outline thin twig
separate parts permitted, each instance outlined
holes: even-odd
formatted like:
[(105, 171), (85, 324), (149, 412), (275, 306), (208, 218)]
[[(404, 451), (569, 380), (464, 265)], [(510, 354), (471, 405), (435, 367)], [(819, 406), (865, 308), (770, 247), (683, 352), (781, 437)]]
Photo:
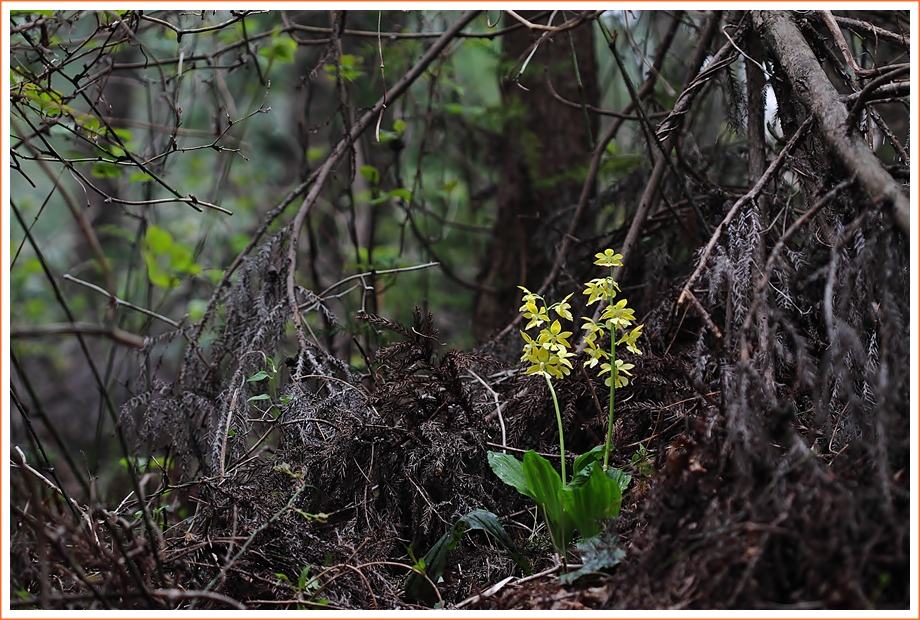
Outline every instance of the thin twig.
[(506, 430), (502, 414), (498, 393), (493, 389), (477, 374), (470, 369), (466, 369), (470, 375), (481, 383), (493, 396), (496, 408), (495, 413), (498, 418), (500, 424), (502, 439), (503, 452), (507, 452), (506, 447), (507, 443)]
[(78, 323), (56, 323), (33, 327), (19, 328), (10, 329), (10, 339), (27, 339), (38, 338), (53, 335), (80, 334), (101, 336), (106, 337), (115, 342), (139, 349), (144, 349), (146, 339), (142, 337), (113, 326), (108, 326), (76, 322)]
[(98, 286), (75, 277), (68, 274), (64, 274), (63, 279), (79, 284), (107, 296), (117, 306), (123, 306), (150, 316), (166, 323), (176, 328), (179, 329), (181, 324), (169, 318), (121, 299), (113, 295), (104, 289)]
[(591, 15), (582, 14), (558, 26), (545, 26), (531, 22), (522, 17), (512, 10), (505, 10), (506, 13), (529, 29), (541, 31), (549, 33), (558, 33), (573, 29), (578, 26), (587, 19)]

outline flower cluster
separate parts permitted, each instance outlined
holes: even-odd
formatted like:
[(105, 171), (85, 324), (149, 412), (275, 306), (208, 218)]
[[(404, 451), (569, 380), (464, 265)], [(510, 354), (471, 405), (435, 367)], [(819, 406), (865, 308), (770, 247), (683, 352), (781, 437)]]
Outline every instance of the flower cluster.
[[(607, 301), (608, 305), (601, 314), (599, 323), (588, 317), (583, 319), (585, 349), (589, 359), (584, 364), (589, 367), (594, 367), (600, 363), (600, 375), (610, 373), (605, 382), (608, 387), (623, 387), (628, 385), (628, 377), (632, 376), (630, 372), (634, 365), (616, 359), (613, 364), (608, 361), (616, 346), (623, 343), (632, 353), (641, 354), (641, 350), (636, 346), (636, 341), (642, 333), (642, 324), (629, 331), (626, 331), (635, 321), (634, 311), (626, 305), (628, 300), (613, 301), (620, 289), (612, 276), (613, 267), (622, 265), (622, 255), (615, 253), (608, 248), (605, 252), (596, 254), (595, 264), (610, 268), (611, 272), (607, 277), (597, 278), (587, 283), (583, 294), (588, 295), (588, 306), (598, 301)], [(612, 345), (610, 353), (599, 347), (598, 342), (608, 331), (611, 335)], [(616, 339), (617, 329), (624, 331), (620, 338)]]
[(539, 333), (536, 339), (530, 337), (525, 331), (520, 331), (525, 341), (521, 360), (531, 363), (526, 374), (540, 374), (546, 377), (562, 378), (571, 373), (572, 365), (569, 359), (575, 355), (569, 350), (571, 346), (567, 339), (572, 335), (572, 331), (564, 331), (559, 320), (550, 321), (549, 311), (555, 312), (560, 318), (573, 321), (568, 300), (571, 294), (561, 301), (548, 307), (544, 299), (523, 287), (519, 287), (524, 291), (523, 304), (519, 310), (529, 322), (525, 329), (529, 329), (547, 324)]

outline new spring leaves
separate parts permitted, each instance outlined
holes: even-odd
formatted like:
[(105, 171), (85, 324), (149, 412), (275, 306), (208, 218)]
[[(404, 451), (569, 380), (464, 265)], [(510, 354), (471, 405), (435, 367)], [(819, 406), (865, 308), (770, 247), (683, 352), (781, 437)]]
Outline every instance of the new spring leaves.
[[(600, 375), (611, 374), (604, 383), (609, 386), (612, 379), (615, 388), (626, 386), (633, 365), (615, 359), (612, 366), (609, 361), (612, 355), (598, 346), (598, 342), (608, 331), (614, 340), (619, 329), (623, 334), (614, 342), (614, 346), (625, 344), (627, 349), (637, 354), (642, 354), (635, 342), (642, 333), (642, 324), (627, 332), (635, 320), (634, 311), (626, 305), (627, 299), (612, 302), (620, 290), (612, 275), (613, 267), (622, 265), (622, 256), (609, 249), (597, 254), (595, 264), (610, 268), (609, 276), (594, 279), (586, 283), (583, 293), (588, 296), (588, 306), (602, 300), (609, 303), (599, 318), (599, 323), (588, 317), (583, 318), (584, 341), (588, 358), (584, 365), (592, 368), (600, 364)], [(539, 374), (560, 379), (569, 374), (573, 368), (570, 358), (574, 356), (568, 338), (573, 335), (571, 331), (564, 331), (559, 319), (574, 321), (568, 301), (573, 294), (568, 295), (560, 302), (547, 306), (544, 299), (523, 287), (519, 287), (524, 291), (523, 304), (519, 309), (529, 322), (521, 333), (525, 341), (521, 360), (531, 363), (526, 374)], [(535, 339), (529, 336), (525, 331), (546, 324)], [(550, 312), (555, 313), (559, 318), (551, 322)]]

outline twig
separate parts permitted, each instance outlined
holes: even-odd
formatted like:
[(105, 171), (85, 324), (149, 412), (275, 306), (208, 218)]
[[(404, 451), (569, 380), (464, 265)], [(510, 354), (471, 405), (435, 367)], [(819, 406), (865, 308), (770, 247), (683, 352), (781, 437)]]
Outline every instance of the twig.
[(222, 23), (199, 28), (184, 29), (173, 25), (166, 21), (142, 13), (138, 13), (139, 19), (161, 25), (171, 30), (176, 33), (177, 42), (181, 41), (182, 36), (189, 34), (197, 34), (209, 32), (222, 29), (227, 26), (233, 25), (252, 14), (257, 14), (266, 13), (269, 11), (243, 11), (239, 13), (233, 12), (234, 18)]
[(901, 65), (888, 72), (887, 72), (870, 82), (859, 92), (855, 101), (851, 107), (847, 118), (846, 125), (848, 131), (854, 131), (860, 115), (860, 111), (872, 94), (881, 87), (891, 82), (893, 78), (910, 72), (910, 65)]
[(96, 291), (108, 297), (117, 306), (123, 306), (150, 316), (166, 323), (176, 328), (179, 329), (181, 324), (169, 318), (121, 299), (113, 295), (104, 289), (98, 286), (75, 277), (68, 274), (64, 274), (63, 279), (76, 283)]
[(814, 116), (810, 115), (802, 124), (783, 149), (777, 156), (754, 186), (743, 196), (737, 200), (715, 230), (701, 255), (696, 268), (682, 289), (676, 305), (681, 306), (691, 295), (690, 289), (702, 272), (709, 257), (723, 230), (732, 220), (743, 205), (749, 202), (754, 202), (785, 161), (789, 153), (794, 149), (809, 130), (814, 120)]
[(50, 335), (79, 334), (94, 335), (107, 337), (115, 342), (139, 349), (144, 349), (146, 339), (142, 337), (113, 326), (109, 326), (83, 323), (56, 323), (35, 327), (11, 329), (10, 334), (10, 339), (25, 339), (38, 338)]
[[(93, 252), (105, 279), (107, 289), (114, 295), (115, 287), (113, 278), (103, 251), (94, 230), (88, 221), (84, 211), (80, 209), (68, 190), (63, 184), (55, 183), (55, 186), (62, 196)], [(49, 165), (40, 159), (38, 162), (42, 169), (48, 177), (54, 183), (55, 176)], [(41, 154), (29, 139), (23, 139), (23, 143), (33, 156), (37, 158)], [(16, 134), (22, 137), (24, 133), (15, 118), (10, 117), (10, 123)]]
[(467, 598), (456, 605), (459, 610), (468, 605), (478, 603), (483, 598), (488, 598), (494, 595), (510, 582), (516, 578), (512, 575), (505, 578), (480, 593)]
[(863, 34), (867, 34), (877, 38), (886, 40), (899, 46), (903, 49), (909, 51), (910, 49), (910, 38), (881, 28), (870, 23), (861, 20), (838, 16), (834, 16), (838, 24), (851, 30), (857, 31)]
[[(437, 262), (430, 262), (422, 264), (406, 267), (364, 272), (350, 276), (336, 282), (328, 287), (321, 293), (317, 297), (321, 300), (325, 298), (331, 291), (352, 280), (359, 279), (363, 282), (363, 278), (373, 275), (379, 275), (393, 273), (412, 271), (432, 267), (440, 264)], [(304, 307), (316, 302), (307, 302), (299, 307)]]
[(512, 10), (505, 10), (507, 14), (531, 30), (537, 30), (549, 33), (556, 33), (570, 30), (578, 26), (590, 16), (583, 14), (556, 27), (543, 25), (534, 23), (522, 17)]
[(495, 401), (495, 414), (499, 420), (501, 431), (503, 452), (507, 452), (506, 447), (507, 443), (506, 430), (502, 414), (498, 393), (493, 389), (477, 374), (470, 369), (466, 370), (471, 376), (477, 380), (492, 394)]
[(669, 154), (669, 150), (663, 143), (653, 128), (644, 106), (627, 72), (621, 56), (616, 48), (616, 31), (608, 46), (614, 56), (628, 90), (642, 119), (641, 125), (647, 136), (650, 151), (653, 145), (658, 149), (666, 164), (678, 182), (702, 227), (707, 233), (711, 233), (711, 228), (695, 201), (684, 176), (680, 174)]

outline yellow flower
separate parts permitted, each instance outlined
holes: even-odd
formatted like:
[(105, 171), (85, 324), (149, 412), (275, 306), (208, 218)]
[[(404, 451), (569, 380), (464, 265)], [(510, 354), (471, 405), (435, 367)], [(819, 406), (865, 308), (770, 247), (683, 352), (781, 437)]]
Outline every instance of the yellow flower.
[(596, 254), (596, 259), (595, 264), (601, 266), (613, 267), (616, 266), (622, 266), (622, 255), (614, 252), (612, 249), (607, 249), (602, 253)]
[(561, 301), (556, 304), (552, 307), (558, 315), (562, 318), (572, 321), (573, 317), (570, 311), (571, 306), (568, 302), (568, 299), (572, 296), (572, 292)]
[(603, 278), (596, 278), (585, 284), (586, 288), (582, 293), (589, 296), (587, 304), (590, 305), (601, 299), (612, 300), (616, 295), (616, 293), (619, 289), (618, 285), (610, 278), (605, 277)]
[(550, 325), (549, 330), (545, 329), (541, 332), (541, 338), (546, 334), (544, 346), (550, 349), (559, 351), (566, 350), (571, 347), (570, 343), (566, 339), (573, 334), (569, 331), (562, 331), (561, 323), (557, 320)]
[(627, 300), (623, 299), (615, 304), (609, 305), (601, 315), (601, 319), (605, 321), (608, 329), (613, 330), (619, 328), (626, 328), (635, 320), (634, 311), (626, 306)]
[[(629, 371), (634, 368), (634, 364), (625, 363), (620, 359), (615, 360), (614, 373), (612, 377), (608, 377), (605, 381), (605, 385), (610, 386), (612, 379), (615, 387), (619, 388), (628, 385), (629, 381), (627, 377), (632, 376)], [(611, 364), (604, 362), (601, 366), (601, 371), (597, 374), (602, 375), (611, 371)]]
[(639, 325), (631, 331), (625, 334), (618, 340), (617, 345), (625, 343), (627, 347), (627, 349), (636, 354), (642, 354), (642, 351), (636, 346), (636, 341), (642, 334), (643, 325)]

